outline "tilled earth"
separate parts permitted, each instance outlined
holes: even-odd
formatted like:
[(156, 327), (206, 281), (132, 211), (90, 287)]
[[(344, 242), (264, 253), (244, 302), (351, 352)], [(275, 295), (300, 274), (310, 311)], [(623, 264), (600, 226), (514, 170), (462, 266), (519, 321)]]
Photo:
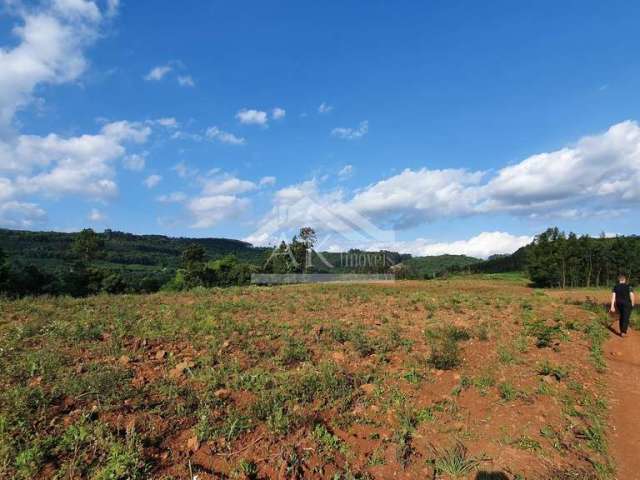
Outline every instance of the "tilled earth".
[(602, 343), (608, 334), (597, 302), (573, 300), (508, 280), (471, 278), (433, 281), (362, 285), (340, 284), (200, 290), (178, 294), (99, 296), (86, 299), (39, 298), (0, 302), (0, 478), (90, 479), (349, 478), (589, 479), (614, 478), (606, 441), (607, 408)]

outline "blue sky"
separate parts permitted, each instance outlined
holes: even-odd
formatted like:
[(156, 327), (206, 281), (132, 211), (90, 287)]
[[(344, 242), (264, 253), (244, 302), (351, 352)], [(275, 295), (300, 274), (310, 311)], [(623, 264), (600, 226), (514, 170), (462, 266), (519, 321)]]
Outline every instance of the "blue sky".
[[(640, 198), (640, 77), (639, 2), (408, 2), (192, 1), (187, 8), (168, 1), (58, 0), (36, 2), (0, 0), (0, 227), (69, 230), (86, 227), (183, 236), (222, 236), (269, 244), (307, 223), (326, 236), (323, 247), (335, 249), (351, 246), (388, 247), (417, 254), (452, 252), (484, 256), (513, 250), (549, 225), (584, 233), (638, 233), (634, 217)], [(369, 236), (354, 238), (317, 211), (333, 212), (350, 223), (366, 224)]]

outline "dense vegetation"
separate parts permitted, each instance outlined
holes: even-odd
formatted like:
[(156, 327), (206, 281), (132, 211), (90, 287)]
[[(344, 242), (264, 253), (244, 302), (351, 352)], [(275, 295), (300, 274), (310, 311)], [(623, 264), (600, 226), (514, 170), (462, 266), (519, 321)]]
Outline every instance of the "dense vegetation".
[(536, 237), (535, 241), (510, 255), (496, 255), (484, 261), (463, 255), (447, 255), (419, 257), (389, 251), (369, 252), (354, 250), (343, 252), (314, 252), (315, 232), (306, 226), (288, 243), (283, 242), (277, 249), (253, 246), (238, 240), (214, 238), (173, 238), (155, 235), (136, 235), (108, 230), (100, 234), (88, 229), (78, 233), (37, 232), (0, 230), (0, 291), (15, 296), (47, 294), (63, 294), (83, 296), (100, 292), (115, 293), (147, 293), (161, 290), (181, 290), (201, 286), (207, 287), (249, 284), (252, 273), (381, 273), (394, 272), (398, 278), (415, 279), (429, 279), (453, 273), (492, 273), (525, 272), (537, 287), (597, 287), (613, 283), (619, 273), (625, 273), (633, 282), (638, 280), (640, 272), (640, 237), (595, 238), (564, 233), (555, 228), (549, 229)]
[(614, 284), (619, 274), (625, 274), (631, 282), (637, 282), (640, 278), (640, 237), (634, 235), (609, 238), (602, 235), (596, 239), (587, 235), (578, 236), (574, 233), (567, 234), (556, 228), (551, 228), (537, 236), (532, 243), (507, 256), (498, 256), (472, 266), (472, 271), (484, 273), (499, 273), (519, 271), (527, 274), (534, 285), (541, 287), (561, 288), (578, 287), (597, 287)]
[(64, 294), (80, 296), (101, 292), (116, 293), (149, 293), (162, 289), (179, 290), (202, 286), (206, 287), (248, 284), (252, 272), (277, 273), (329, 272), (336, 273), (386, 273), (392, 265), (400, 265), (397, 274), (403, 278), (432, 278), (448, 271), (462, 269), (479, 261), (470, 257), (450, 255), (419, 257), (389, 251), (369, 252), (360, 251), (310, 253), (315, 242), (315, 234), (312, 229), (304, 228), (288, 243), (283, 243), (276, 249), (257, 247), (238, 240), (215, 238), (173, 238), (156, 235), (138, 235), (108, 230), (100, 234), (87, 229), (79, 233), (33, 232), (0, 229), (0, 250), (5, 252), (0, 261), (0, 291), (15, 296), (47, 294)]
[(615, 282), (619, 274), (625, 274), (631, 281), (638, 280), (640, 272), (640, 236), (620, 236), (613, 238), (592, 238), (588, 236), (579, 237), (572, 232), (567, 235), (556, 228), (552, 228), (537, 236), (533, 244), (528, 247), (527, 256), (527, 269), (531, 279), (537, 286), (566, 288), (567, 287), (584, 287), (609, 285)]
[(156, 235), (136, 235), (108, 230), (98, 234), (88, 229), (78, 233), (39, 232), (19, 231), (0, 229), (0, 250), (4, 251), (4, 269), (0, 276), (0, 290), (12, 295), (65, 294), (80, 296), (105, 291), (111, 293), (134, 292), (144, 293), (157, 291), (169, 282), (173, 285), (177, 273), (183, 266), (183, 253), (191, 244), (203, 248), (206, 261), (222, 261), (224, 269), (231, 263), (262, 265), (270, 252), (269, 248), (257, 248), (245, 242), (237, 240), (214, 238), (173, 238)]

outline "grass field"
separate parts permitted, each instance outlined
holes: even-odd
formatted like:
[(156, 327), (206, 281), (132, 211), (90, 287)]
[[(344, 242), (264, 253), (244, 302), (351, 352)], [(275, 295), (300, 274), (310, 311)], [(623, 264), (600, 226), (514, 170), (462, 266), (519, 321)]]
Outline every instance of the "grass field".
[(211, 479), (215, 478), (446, 479), (613, 479), (606, 441), (605, 363), (602, 352), (606, 317), (595, 304), (571, 302), (549, 292), (531, 289), (518, 277), (479, 278), (369, 285), (319, 285), (201, 290), (177, 294), (99, 296), (86, 299), (44, 298), (0, 302), (0, 477), (24, 479)]

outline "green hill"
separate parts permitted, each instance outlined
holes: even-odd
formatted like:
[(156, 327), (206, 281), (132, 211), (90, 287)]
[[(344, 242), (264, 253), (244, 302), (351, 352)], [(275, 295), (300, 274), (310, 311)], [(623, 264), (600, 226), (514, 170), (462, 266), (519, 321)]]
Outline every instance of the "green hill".
[(432, 278), (447, 272), (453, 272), (462, 271), (483, 261), (479, 259), (463, 255), (452, 255), (446, 254), (445, 255), (418, 257), (412, 257), (402, 262), (408, 269), (407, 277), (421, 279)]

